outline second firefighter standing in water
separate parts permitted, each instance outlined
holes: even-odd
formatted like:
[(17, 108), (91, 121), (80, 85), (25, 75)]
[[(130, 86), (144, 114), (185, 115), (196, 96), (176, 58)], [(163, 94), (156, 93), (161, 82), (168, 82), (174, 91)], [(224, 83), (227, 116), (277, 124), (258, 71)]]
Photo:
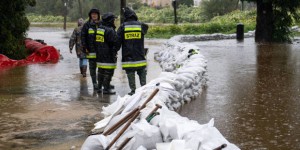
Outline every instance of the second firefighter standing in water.
[[(114, 23), (116, 18), (117, 18), (114, 14), (109, 12), (109, 13), (104, 14), (102, 17), (102, 21), (96, 32), (96, 51), (97, 57), (98, 79), (98, 86), (99, 88), (98, 93), (104, 92), (102, 93), (105, 94), (115, 94), (115, 91), (111, 88), (113, 88), (110, 84), (113, 75), (116, 68), (117, 58), (117, 52), (120, 48), (121, 44), (117, 36), (115, 29), (116, 28)], [(102, 91), (102, 87), (103, 85), (103, 89)]]

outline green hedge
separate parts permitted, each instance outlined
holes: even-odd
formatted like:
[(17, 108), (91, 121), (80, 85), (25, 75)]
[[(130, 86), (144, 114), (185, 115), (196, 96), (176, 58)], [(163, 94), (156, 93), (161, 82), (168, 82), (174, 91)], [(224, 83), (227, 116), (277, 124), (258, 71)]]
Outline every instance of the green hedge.
[[(64, 21), (64, 17), (62, 16), (55, 16), (47, 15), (45, 16), (33, 14), (27, 14), (27, 17), (30, 22), (47, 22), (45, 23), (54, 22), (62, 22)], [(71, 18), (67, 17), (67, 21), (70, 21), (70, 19)]]
[(169, 38), (175, 35), (184, 34), (201, 34), (222, 33), (227, 34), (236, 32), (236, 26), (239, 22), (244, 24), (244, 31), (247, 32), (253, 30), (255, 30), (256, 18), (256, 14), (254, 10), (252, 11), (235, 11), (226, 15), (213, 18), (210, 22), (198, 24), (194, 24), (172, 25), (151, 25), (148, 33), (145, 37), (152, 38)]

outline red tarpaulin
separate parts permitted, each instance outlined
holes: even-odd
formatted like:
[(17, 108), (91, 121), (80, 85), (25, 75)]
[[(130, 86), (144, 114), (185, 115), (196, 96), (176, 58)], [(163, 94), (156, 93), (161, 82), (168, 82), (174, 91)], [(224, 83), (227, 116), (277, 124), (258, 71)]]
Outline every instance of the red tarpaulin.
[(48, 62), (53, 63), (57, 63), (59, 59), (60, 55), (57, 49), (52, 46), (41, 44), (41, 43), (30, 39), (26, 39), (25, 42), (25, 46), (27, 50), (31, 53), (26, 59), (18, 60), (14, 60), (9, 58), (4, 55), (0, 54), (0, 68), (3, 68), (12, 67), (30, 64), (39, 63), (46, 63)]

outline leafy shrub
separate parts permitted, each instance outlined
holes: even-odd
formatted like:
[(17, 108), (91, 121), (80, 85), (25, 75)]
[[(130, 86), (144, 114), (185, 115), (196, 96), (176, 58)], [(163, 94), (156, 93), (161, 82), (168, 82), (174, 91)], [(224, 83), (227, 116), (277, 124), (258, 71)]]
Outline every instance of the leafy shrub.
[[(31, 14), (27, 14), (27, 17), (30, 22), (48, 22), (46, 23), (53, 22), (62, 22), (64, 21), (64, 17), (62, 16), (56, 16), (48, 15), (42, 16), (44, 15), (38, 15), (30, 13)], [(70, 19), (71, 18), (67, 17), (67, 21), (70, 21)]]
[(148, 33), (145, 37), (152, 38), (169, 38), (175, 35), (184, 34), (203, 34), (222, 33), (227, 34), (236, 32), (236, 26), (239, 22), (244, 24), (244, 31), (247, 32), (255, 29), (256, 21), (256, 14), (255, 10), (251, 10), (253, 11), (235, 11), (226, 15), (222, 16), (219, 16), (215, 17), (209, 22), (197, 24), (193, 24), (173, 25), (151, 25)]

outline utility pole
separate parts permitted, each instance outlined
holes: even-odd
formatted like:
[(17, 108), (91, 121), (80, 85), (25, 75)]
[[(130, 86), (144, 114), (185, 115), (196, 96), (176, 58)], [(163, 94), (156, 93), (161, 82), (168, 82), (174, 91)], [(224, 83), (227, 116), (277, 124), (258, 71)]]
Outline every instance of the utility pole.
[(126, 6), (126, 0), (121, 0), (120, 7), (120, 23), (121, 25), (124, 21), (124, 14), (123, 16), (124, 13), (123, 8), (127, 7)]
[(177, 24), (178, 23), (177, 18), (177, 10), (176, 12), (177, 8), (177, 1), (176, 0), (172, 0), (172, 5), (174, 9), (174, 24)]
[(64, 18), (64, 23), (63, 28), (66, 32), (66, 28), (67, 14), (67, 0), (63, 0), (64, 4), (64, 8), (63, 12)]
[(82, 0), (78, 0), (79, 10), (81, 19), (82, 18), (83, 18), (82, 8), (81, 1)]

